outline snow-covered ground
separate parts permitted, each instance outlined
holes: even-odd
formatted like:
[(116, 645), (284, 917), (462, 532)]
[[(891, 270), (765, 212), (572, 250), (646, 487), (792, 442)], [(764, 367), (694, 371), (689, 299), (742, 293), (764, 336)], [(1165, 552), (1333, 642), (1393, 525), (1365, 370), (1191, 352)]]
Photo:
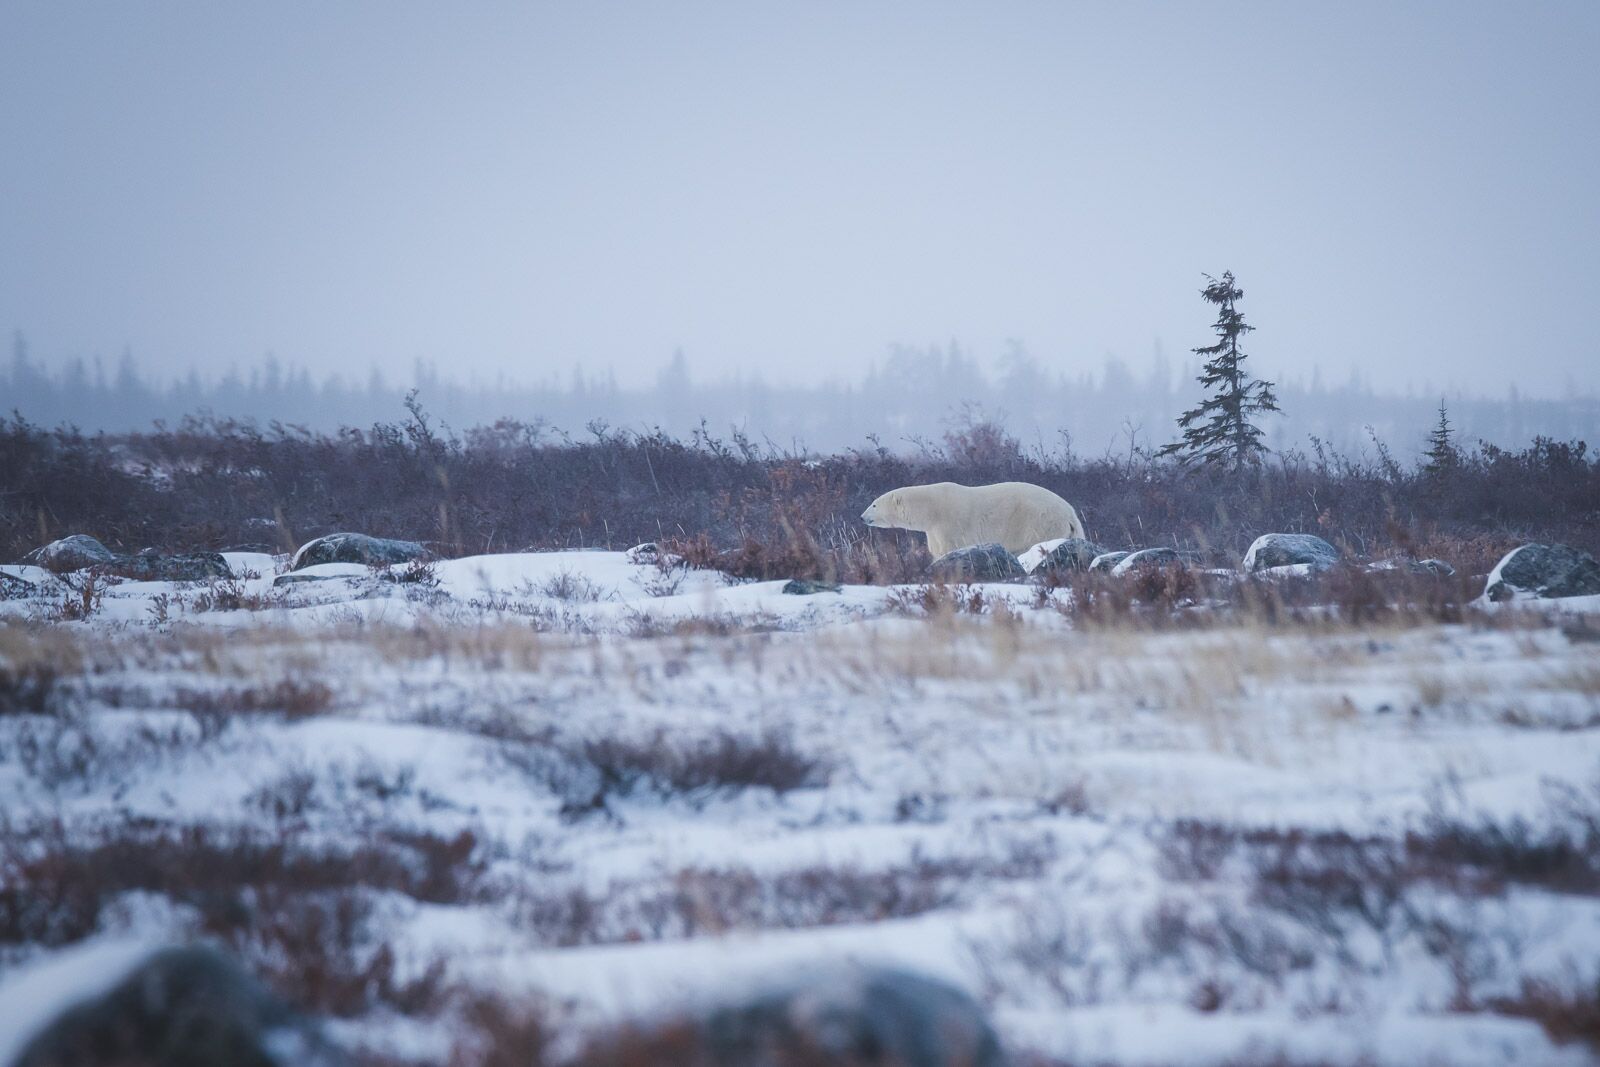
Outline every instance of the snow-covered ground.
[[(1165, 632), (1080, 627), (1029, 586), (983, 586), (981, 611), (923, 614), (916, 591), (865, 586), (801, 596), (601, 551), (452, 559), (420, 583), (337, 563), (295, 573), (325, 580), (274, 585), (286, 562), (268, 555), (230, 554), (237, 580), (192, 584), (118, 582), (80, 622), (61, 606), (84, 596), (37, 569), (6, 567), (41, 593), (0, 602), (0, 760), (0, 967), (15, 977), (77, 944), (217, 935), (207, 900), (156, 874), (66, 923), (16, 899), (38, 891), (38, 856), (155, 836), (181, 852), (201, 833), (249, 832), (307, 850), (466, 839), (470, 878), (363, 880), (372, 910), (359, 949), (387, 944), (403, 977), (438, 966), (467, 985), (550, 996), (574, 1028), (690, 1007), (809, 962), (846, 958), (900, 962), (954, 981), (985, 1000), (1010, 1045), (1082, 1064), (1213, 1064), (1239, 1059), (1396, 1064), (1592, 1063), (1595, 1050), (1554, 1041), (1533, 1017), (1528, 989), (1592, 994), (1600, 975), (1600, 892), (1585, 875), (1528, 860), (1583, 843), (1583, 820), (1600, 818), (1600, 648), (1566, 620), (1600, 610), (1600, 598), (1494, 610), (1458, 626), (1213, 626)], [(335, 1024), (349, 1042), (427, 1060), (448, 1040), (446, 1020), (380, 1003)], [(251, 960), (277, 949), (235, 922), (222, 935)], [(1469, 845), (1499, 842), (1492, 861)]]

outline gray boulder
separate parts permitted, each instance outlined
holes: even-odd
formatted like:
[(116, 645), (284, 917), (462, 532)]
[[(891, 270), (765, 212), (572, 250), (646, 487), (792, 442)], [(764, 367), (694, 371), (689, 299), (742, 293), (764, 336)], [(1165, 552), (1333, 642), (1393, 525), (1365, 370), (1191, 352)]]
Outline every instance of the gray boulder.
[(704, 1033), (709, 1062), (719, 1067), (755, 1067), (777, 1063), (824, 1063), (853, 1067), (888, 1065), (895, 1067), (1000, 1067), (1006, 1062), (997, 1036), (981, 1007), (963, 991), (942, 981), (892, 967), (824, 968), (734, 1006), (719, 1009), (706, 1019)]
[(1126, 551), (1114, 551), (1103, 553), (1092, 560), (1088, 568), (1091, 573), (1110, 573), (1122, 561), (1131, 554)]
[(804, 596), (827, 592), (838, 593), (842, 591), (841, 586), (837, 583), (804, 579), (795, 579), (787, 582), (781, 589), (782, 594)]
[(1037, 562), (1029, 569), (1031, 574), (1039, 576), (1055, 573), (1084, 571), (1089, 570), (1094, 561), (1105, 554), (1104, 548), (1090, 541), (1080, 538), (1065, 538), (1041, 554)]
[(1560, 598), (1600, 594), (1600, 565), (1592, 556), (1564, 545), (1547, 545), (1534, 543), (1517, 547), (1501, 559), (1487, 579), (1485, 593), (1489, 600), (1497, 602), (1512, 600), (1519, 596), (1542, 598)]
[(37, 1021), (12, 1067), (121, 1067), (135, 1063), (144, 1067), (337, 1067), (347, 1059), (325, 1040), (318, 1029), (261, 986), (228, 957), (206, 948), (173, 948), (152, 953), (106, 991), (80, 1001), (53, 1019)]
[(954, 550), (933, 561), (930, 570), (935, 579), (950, 581), (1005, 581), (1023, 577), (1026, 573), (1017, 558), (999, 543), (988, 543)]
[(1456, 572), (1454, 567), (1445, 561), (1433, 558), (1421, 560), (1395, 558), (1376, 561), (1368, 564), (1365, 569), (1371, 572), (1403, 571), (1416, 575), (1429, 575), (1439, 577), (1453, 576)]
[(1263, 534), (1252, 543), (1243, 559), (1242, 570), (1251, 573), (1282, 566), (1307, 565), (1319, 570), (1330, 568), (1338, 562), (1340, 554), (1337, 548), (1322, 538), (1308, 534), (1284, 533)]
[(150, 549), (135, 556), (120, 556), (105, 564), (97, 565), (97, 571), (139, 581), (200, 581), (209, 579), (231, 577), (231, 570), (221, 553), (205, 552), (182, 555), (162, 555)]
[(343, 532), (326, 535), (305, 544), (294, 555), (289, 569), (299, 570), (313, 565), (338, 562), (355, 563), (369, 566), (400, 564), (431, 557), (428, 548), (417, 542), (380, 538), (357, 533)]
[(117, 556), (91, 535), (73, 534), (35, 549), (24, 557), (24, 562), (36, 565), (57, 573), (64, 573), (113, 562)]
[(1134, 571), (1145, 568), (1158, 568), (1181, 565), (1186, 567), (1195, 563), (1194, 553), (1184, 552), (1168, 547), (1154, 547), (1135, 551), (1127, 554), (1109, 570), (1114, 577), (1122, 577)]
[(273, 583), (273, 587), (281, 587), (342, 579), (349, 579), (348, 575), (314, 575), (291, 573), (275, 576)]

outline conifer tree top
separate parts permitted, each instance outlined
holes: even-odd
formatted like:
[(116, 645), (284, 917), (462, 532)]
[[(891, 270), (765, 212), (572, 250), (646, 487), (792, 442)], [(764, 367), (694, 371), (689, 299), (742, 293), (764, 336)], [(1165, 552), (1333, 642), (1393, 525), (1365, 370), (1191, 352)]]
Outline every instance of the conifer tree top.
[(1265, 451), (1261, 430), (1250, 420), (1257, 414), (1279, 411), (1271, 382), (1251, 378), (1242, 367), (1248, 355), (1238, 346), (1241, 337), (1255, 328), (1246, 323), (1236, 304), (1245, 295), (1229, 270), (1220, 279), (1205, 274), (1208, 284), (1200, 291), (1203, 299), (1219, 308), (1213, 328), (1217, 335), (1216, 343), (1191, 350), (1207, 359), (1197, 379), (1210, 395), (1177, 419), (1183, 436), (1162, 449), (1160, 455), (1175, 455), (1185, 462), (1201, 461), (1236, 468), (1258, 462)]

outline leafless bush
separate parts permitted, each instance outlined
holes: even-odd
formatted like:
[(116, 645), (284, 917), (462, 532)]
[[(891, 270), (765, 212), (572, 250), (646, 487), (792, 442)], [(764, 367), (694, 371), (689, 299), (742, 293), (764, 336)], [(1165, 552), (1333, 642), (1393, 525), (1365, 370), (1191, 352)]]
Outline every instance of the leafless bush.
[(281, 595), (271, 591), (251, 592), (239, 577), (213, 578), (205, 586), (188, 597), (179, 599), (191, 612), (198, 613), (244, 610), (251, 611), (265, 610), (281, 605)]
[(12, 714), (48, 714), (54, 706), (60, 679), (57, 670), (47, 663), (36, 662), (13, 665), (0, 665), (0, 716)]
[(664, 730), (643, 741), (610, 736), (581, 744), (581, 760), (596, 773), (599, 782), (592, 797), (584, 799), (576, 810), (603, 809), (609, 796), (649, 790), (669, 795), (708, 795), (721, 791), (760, 787), (781, 793), (826, 782), (829, 767), (820, 759), (800, 751), (787, 736), (773, 731), (752, 738), (726, 732), (694, 742), (672, 740)]
[(600, 600), (603, 595), (603, 589), (589, 578), (578, 572), (566, 568), (542, 582), (538, 589), (545, 596), (561, 601), (592, 602)]
[(1525, 979), (1517, 995), (1490, 999), (1485, 1006), (1496, 1013), (1529, 1019), (1539, 1024), (1548, 1036), (1558, 1044), (1582, 1043), (1600, 1055), (1600, 976), (1585, 982), (1579, 978), (1568, 986), (1546, 979)]
[(514, 908), (516, 922), (545, 943), (565, 946), (643, 940), (672, 940), (744, 930), (800, 929), (910, 917), (958, 903), (966, 886), (980, 879), (1037, 877), (1046, 861), (1041, 853), (1025, 845), (992, 857), (931, 857), (915, 854), (905, 863), (870, 869), (841, 865), (816, 865), (770, 873), (738, 868), (691, 868), (680, 871), (666, 885), (619, 885), (600, 895), (579, 888), (551, 895), (524, 893)]
[(249, 686), (214, 689), (178, 688), (171, 696), (171, 706), (190, 712), (200, 719), (225, 720), (235, 715), (278, 714), (290, 720), (308, 718), (325, 713), (333, 706), (334, 692), (327, 684), (315, 679), (286, 677), (276, 681)]
[(414, 559), (399, 568), (392, 570), (393, 577), (396, 582), (430, 589), (438, 586), (440, 581), (437, 574), (436, 562), (431, 559)]
[(1600, 896), (1600, 786), (1588, 790), (1554, 789), (1546, 826), (1518, 817), (1500, 821), (1449, 814), (1439, 804), (1420, 825), (1397, 837), (1351, 835), (1344, 832), (1270, 828), (1246, 829), (1186, 819), (1163, 828), (1158, 836), (1161, 869), (1169, 878), (1214, 881), (1232, 862), (1251, 887), (1254, 900), (1313, 925), (1325, 925), (1353, 916), (1380, 930), (1390, 925), (1410, 891), (1424, 885), (1470, 896), (1497, 895), (1511, 885), (1532, 886), (1559, 893)]
[(156, 893), (198, 910), (204, 930), (229, 936), (258, 926), (290, 897), (357, 889), (390, 890), (427, 902), (460, 903), (476, 899), (484, 870), (475, 836), (466, 831), (452, 839), (419, 833), (379, 833), (351, 850), (300, 843), (295, 836), (223, 831), (199, 826), (154, 826), (132, 822), (99, 832), (70, 834), (60, 823), (30, 833), (11, 829), (0, 840), (0, 944), (61, 945), (82, 939), (97, 930), (103, 910), (120, 895), (136, 889)]
[(159, 726), (147, 723), (129, 731), (103, 736), (90, 721), (59, 714), (45, 721), (20, 723), (0, 745), (0, 756), (15, 760), (26, 774), (54, 792), (73, 787), (87, 788), (111, 779), (123, 778), (171, 753), (190, 747), (203, 738), (179, 726)]
[(89, 619), (100, 611), (105, 593), (106, 579), (92, 571), (83, 571), (71, 574), (57, 574), (57, 580), (67, 589), (61, 600), (52, 606), (46, 614), (49, 619), (62, 621), (81, 621)]
[(933, 617), (957, 615), (981, 615), (991, 610), (995, 604), (979, 585), (932, 583), (897, 588), (890, 593), (886, 603), (887, 609), (892, 612), (912, 617)]

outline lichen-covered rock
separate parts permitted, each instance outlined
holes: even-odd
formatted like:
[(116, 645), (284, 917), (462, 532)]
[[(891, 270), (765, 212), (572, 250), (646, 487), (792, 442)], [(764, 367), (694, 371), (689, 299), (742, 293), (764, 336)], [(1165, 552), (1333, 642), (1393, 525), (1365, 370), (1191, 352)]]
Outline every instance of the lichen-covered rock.
[(115, 555), (94, 537), (83, 534), (73, 534), (35, 549), (24, 557), (24, 562), (36, 565), (57, 573), (65, 573), (112, 562), (116, 559)]
[(1064, 538), (1040, 543), (1019, 556), (1019, 561), (1026, 571), (1037, 576), (1053, 573), (1089, 570), (1095, 559), (1105, 554), (1105, 548), (1083, 538)]
[(338, 1067), (346, 1058), (324, 1039), (318, 1028), (261, 986), (229, 958), (207, 948), (173, 948), (152, 953), (107, 985), (104, 975), (84, 975), (85, 995), (51, 1020), (19, 1020), (30, 1036), (10, 1067), (123, 1067), (134, 1064), (156, 1067)]
[(752, 1067), (774, 1063), (826, 1063), (850, 1067), (889, 1065), (896, 1067), (1001, 1067), (1005, 1062), (999, 1040), (984, 1012), (974, 999), (953, 985), (905, 970), (865, 966), (822, 969), (709, 1015), (704, 1026), (706, 1060), (718, 1067)]
[(118, 556), (108, 563), (96, 565), (97, 571), (139, 581), (199, 581), (215, 578), (231, 578), (231, 570), (221, 553), (205, 552), (182, 555), (161, 555), (151, 550), (132, 556)]
[(1517, 547), (1501, 559), (1487, 579), (1485, 593), (1489, 600), (1499, 602), (1522, 596), (1541, 598), (1560, 598), (1600, 594), (1600, 564), (1590, 555), (1561, 544), (1547, 545), (1534, 543)]
[(294, 555), (289, 569), (294, 570), (325, 563), (354, 563), (370, 566), (399, 564), (429, 558), (430, 554), (425, 546), (417, 542), (373, 537), (357, 533), (344, 532), (326, 535), (305, 544)]
[(1111, 573), (1116, 566), (1132, 553), (1126, 551), (1114, 551), (1103, 553), (1092, 560), (1088, 568), (1091, 573)]
[(933, 561), (930, 570), (935, 579), (949, 581), (1005, 581), (1023, 577), (1026, 573), (1015, 556), (997, 542), (960, 548), (946, 554)]
[(782, 594), (804, 596), (827, 592), (838, 593), (842, 591), (840, 584), (821, 581), (805, 579), (795, 579), (787, 582), (781, 589)]
[(1192, 561), (1190, 554), (1168, 547), (1155, 547), (1135, 551), (1127, 554), (1110, 569), (1110, 573), (1117, 578), (1143, 568), (1158, 568), (1179, 565), (1189, 565)]
[(1319, 570), (1333, 567), (1340, 558), (1339, 550), (1327, 541), (1314, 535), (1299, 533), (1272, 533), (1261, 535), (1251, 544), (1243, 559), (1242, 570), (1251, 573), (1283, 566), (1306, 565)]

